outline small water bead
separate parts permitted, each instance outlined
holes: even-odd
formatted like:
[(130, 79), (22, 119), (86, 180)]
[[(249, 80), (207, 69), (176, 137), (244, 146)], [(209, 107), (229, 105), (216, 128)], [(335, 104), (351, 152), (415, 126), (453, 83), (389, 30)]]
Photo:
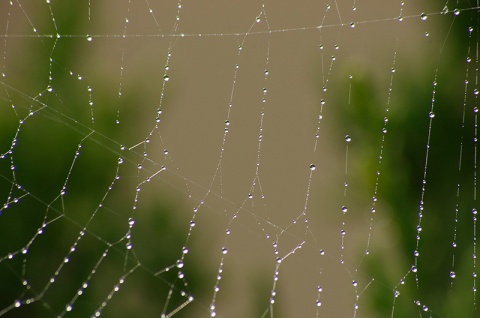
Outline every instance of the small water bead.
[(468, 29), (469, 33), (473, 32), (474, 29), (472, 29), (474, 28), (470, 26)]
[(473, 108), (474, 113), (478, 113), (478, 107), (474, 107), (474, 110)]
[(346, 232), (345, 230), (341, 230), (341, 235), (344, 236), (345, 236)]
[(260, 23), (261, 21), (260, 17), (257, 17), (256, 20), (257, 23)]
[(417, 270), (416, 266), (412, 266), (411, 269), (412, 272), (416, 273), (418, 269)]
[(474, 89), (474, 92), (473, 90), (474, 95), (478, 95), (479, 94), (479, 90), (478, 89)]
[(92, 42), (93, 39), (91, 35), (87, 35), (86, 37), (87, 41)]
[(352, 138), (348, 135), (345, 136), (345, 140), (347, 143), (351, 142)]
[(189, 250), (187, 247), (183, 247), (182, 249), (182, 253), (184, 254), (188, 254)]
[(224, 247), (223, 247), (221, 251), (222, 251), (222, 255), (223, 253), (224, 255), (228, 253), (228, 249)]
[(356, 281), (354, 280), (352, 283), (353, 286), (356, 287), (358, 286), (356, 285), (358, 285)]
[(168, 82), (170, 79), (168, 75), (164, 75), (163, 79), (164, 79), (165, 82)]
[(325, 252), (322, 248), (319, 252), (319, 253), (321, 256), (325, 255)]
[(473, 216), (474, 215), (478, 214), (477, 213), (477, 209), (473, 208), (475, 209), (472, 209)]
[(450, 274), (449, 275), (451, 278), (455, 278), (456, 277), (456, 273), (454, 271), (450, 271)]
[(404, 18), (401, 16), (400, 16), (396, 19), (400, 22), (402, 22)]
[(346, 213), (348, 210), (346, 206), (342, 206), (341, 211), (344, 213)]
[(471, 62), (471, 58), (469, 57), (467, 57), (466, 60), (467, 63), (470, 63)]
[(131, 242), (127, 242), (129, 243), (126, 243), (126, 248), (127, 250), (131, 250), (133, 246), (132, 246)]
[(425, 310), (425, 312), (428, 311), (428, 307), (425, 305), (424, 304), (422, 308), (424, 312)]
[(355, 28), (356, 24), (353, 22), (351, 22), (350, 25), (351, 28)]
[(319, 307), (322, 305), (322, 302), (319, 300), (316, 301), (316, 306)]
[(419, 253), (416, 249), (414, 252), (414, 256), (417, 257), (419, 256)]
[(456, 10), (455, 8), (453, 12), (455, 16), (458, 16), (460, 14), (460, 10), (456, 8)]
[(430, 112), (429, 113), (429, 118), (434, 118), (435, 117), (435, 113), (432, 111)]
[(317, 168), (316, 167), (314, 164), (311, 164), (309, 167), (310, 170), (313, 171)]
[(395, 290), (394, 293), (394, 297), (397, 298), (400, 296), (400, 292), (397, 290)]
[(14, 306), (18, 308), (18, 306), (19, 308), (22, 304), (21, 300), (17, 300), (14, 302)]
[(184, 266), (184, 264), (182, 260), (177, 260), (176, 265), (177, 268), (183, 268)]
[(421, 13), (420, 17), (422, 21), (428, 20), (427, 19), (427, 15), (425, 13)]

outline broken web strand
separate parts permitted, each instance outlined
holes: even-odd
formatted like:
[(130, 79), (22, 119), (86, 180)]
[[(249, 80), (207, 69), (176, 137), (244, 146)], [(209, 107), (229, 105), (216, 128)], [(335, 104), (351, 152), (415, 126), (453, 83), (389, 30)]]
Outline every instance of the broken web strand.
[[(255, 172), (250, 190), (246, 198), (227, 223), (224, 242), (221, 251), (221, 257), (213, 290), (213, 294), (210, 306), (210, 316), (213, 317), (217, 316), (216, 301), (220, 288), (220, 282), (222, 278), (225, 259), (228, 252), (228, 243), (231, 232), (230, 228), (238, 216), (240, 211), (243, 210), (248, 201), (250, 201), (251, 209), (250, 213), (255, 216), (259, 225), (260, 219), (254, 212), (254, 195), (258, 184), (261, 199), (263, 200), (264, 196), (260, 179), (261, 157), (261, 147), (263, 139), (263, 127), (265, 115), (265, 105), (267, 102), (267, 81), (269, 73), (268, 68), (269, 63), (270, 41), (270, 32), (268, 32), (267, 48), (265, 57), (264, 78), (265, 85), (262, 89), (262, 95), (258, 138), (257, 153)], [(240, 65), (235, 63), (235, 69), (233, 77), (232, 86), (226, 119), (220, 155), (219, 161), (211, 183), (210, 187), (202, 201), (205, 201), (211, 190), (218, 174), (221, 181), (222, 175), (221, 171), (224, 153), (231, 120), (230, 116), (235, 94), (236, 83)], [(263, 22), (262, 16), (268, 30), (270, 29), (266, 12), (265, 6), (262, 2), (262, 8), (247, 32), (244, 35), (238, 48), (237, 58), (240, 58), (242, 52), (248, 36), (257, 25)], [(266, 234), (267, 238), (269, 238), (269, 234)]]

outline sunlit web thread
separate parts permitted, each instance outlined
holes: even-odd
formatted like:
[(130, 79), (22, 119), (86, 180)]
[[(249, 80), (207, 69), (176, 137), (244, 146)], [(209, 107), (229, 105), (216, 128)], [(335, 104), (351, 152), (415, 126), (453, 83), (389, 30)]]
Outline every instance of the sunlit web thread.
[[(234, 100), (236, 88), (237, 78), (240, 66), (237, 62), (234, 68), (231, 91), (229, 99), (227, 113), (224, 122), (226, 126), (223, 133), (223, 136), (219, 159), (211, 182), (207, 192), (201, 201), (204, 202), (212, 190), (217, 177), (221, 178), (222, 172), (223, 155), (224, 155), (229, 129), (231, 118), (231, 111), (234, 104)], [(230, 227), (231, 225), (238, 216), (238, 212), (242, 209), (245, 204), (246, 200), (253, 198), (253, 194), (249, 193), (241, 206), (233, 215), (228, 222), (227, 228), (225, 232), (226, 237), (225, 238), (223, 247), (221, 249), (221, 257), (213, 290), (213, 295), (210, 304), (210, 316), (213, 317), (217, 316), (216, 303), (217, 296), (220, 289), (220, 282), (222, 276), (225, 258), (228, 251), (227, 244), (228, 246), (229, 235), (231, 234)], [(237, 59), (239, 59), (241, 55), (248, 36), (254, 28), (259, 18), (262, 14), (266, 17), (265, 7), (262, 5), (262, 10), (251, 25), (249, 29), (241, 39), (240, 43), (237, 49)], [(252, 183), (252, 188), (253, 188), (258, 178), (259, 181), (258, 172), (259, 166), (257, 164), (256, 174)], [(263, 125), (263, 116), (264, 112), (262, 110), (261, 119), (261, 125), (259, 129), (262, 129)], [(258, 142), (261, 144), (262, 140), (262, 132), (260, 131)], [(257, 148), (257, 155), (259, 159), (260, 145)], [(266, 61), (268, 61), (268, 49), (267, 52), (267, 56)], [(263, 91), (266, 95), (266, 90), (264, 87)]]
[[(265, 198), (262, 186), (260, 177), (261, 161), (261, 153), (263, 137), (264, 122), (265, 118), (266, 108), (267, 103), (269, 67), (270, 51), (271, 39), (268, 33), (267, 45), (265, 59), (265, 65), (263, 73), (264, 77), (264, 86), (262, 90), (263, 94), (261, 99), (260, 122), (258, 136), (257, 155), (255, 171), (255, 175), (250, 191), (249, 197), (254, 195), (257, 186), (258, 186), (261, 198), (261, 200)], [(265, 8), (265, 4), (262, 2), (262, 8), (261, 12), (257, 15), (256, 20), (257, 24), (258, 24), (264, 21), (267, 29), (271, 29), (269, 23)], [(265, 232), (265, 228), (261, 225), (261, 221), (256, 217), (255, 218), (262, 231)], [(254, 208), (254, 200), (250, 200), (251, 204), (251, 209), (254, 214), (255, 209)], [(267, 238), (271, 237), (269, 233), (265, 233)], [(266, 206), (266, 203), (263, 204)]]
[[(477, 165), (478, 135), (478, 98), (479, 90), (478, 92), (479, 78), (478, 68), (479, 62), (479, 34), (478, 29), (480, 26), (480, 19), (478, 16), (478, 11), (477, 11), (475, 24), (477, 29), (475, 32), (476, 37), (475, 58), (475, 63), (477, 66), (475, 69), (475, 78), (474, 101), (474, 164), (473, 193), (474, 208), (472, 209), (473, 219), (473, 251), (472, 255), (473, 269), (472, 278), (473, 304), (473, 308), (476, 309), (477, 279), (476, 267), (477, 267), (476, 257), (477, 237), (476, 238), (477, 228), (477, 171), (478, 163)], [(473, 30), (472, 26), (468, 29), (469, 33), (469, 37), (471, 37)]]
[[(469, 34), (469, 44), (467, 49), (466, 60), (466, 67), (464, 85), (464, 93), (463, 102), (462, 117), (460, 142), (458, 160), (458, 178), (460, 178), (460, 174), (462, 170), (463, 155), (464, 137), (465, 125), (465, 121), (467, 102), (468, 84), (469, 72), (469, 68), (471, 60), (470, 56), (471, 52), (471, 45), (473, 28), (469, 26), (468, 30)], [(451, 280), (451, 289), (453, 292), (454, 279), (456, 278), (455, 265), (455, 259), (457, 247), (457, 227), (459, 210), (460, 194), (460, 182), (458, 179), (456, 190), (456, 201), (454, 211), (454, 225), (452, 241), (452, 256), (451, 267), (449, 275)]]

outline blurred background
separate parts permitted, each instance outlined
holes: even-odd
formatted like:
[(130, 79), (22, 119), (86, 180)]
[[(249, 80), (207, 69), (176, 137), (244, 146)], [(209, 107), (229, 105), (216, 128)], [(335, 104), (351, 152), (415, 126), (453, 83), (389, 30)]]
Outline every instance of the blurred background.
[(478, 9), (473, 3), (374, 1), (244, 1), (235, 3), (211, 0), (202, 2), (148, 1), (19, 1), (0, 1), (1, 54), (0, 148), (0, 315), (7, 317), (83, 317), (99, 315), (107, 317), (210, 316), (214, 302), (216, 317), (476, 317), (476, 223), (472, 212), (476, 207), (476, 89), (478, 73)]

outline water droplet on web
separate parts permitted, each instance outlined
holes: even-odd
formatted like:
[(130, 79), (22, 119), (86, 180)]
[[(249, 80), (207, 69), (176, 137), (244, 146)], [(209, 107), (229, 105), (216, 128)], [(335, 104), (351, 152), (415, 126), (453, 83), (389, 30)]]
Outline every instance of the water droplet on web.
[(314, 164), (311, 164), (309, 167), (311, 171), (314, 171), (316, 168)]
[(168, 82), (170, 79), (168, 75), (166, 75), (163, 77), (165, 82)]
[(14, 304), (14, 306), (18, 308), (18, 306), (19, 308), (22, 304), (21, 300), (16, 300)]
[(88, 40), (86, 41), (92, 42), (93, 39), (91, 35), (87, 35), (86, 39)]
[(68, 312), (70, 312), (73, 308), (71, 304), (67, 304), (65, 310)]
[(316, 306), (319, 307), (322, 305), (322, 302), (319, 300), (316, 301)]
[(118, 158), (118, 164), (123, 164), (123, 158)]
[(420, 17), (421, 19), (421, 20), (425, 21), (427, 19), (427, 15), (425, 13), (421, 13)]
[(417, 271), (417, 270), (416, 266), (412, 266), (411, 269), (412, 272), (416, 273)]
[(346, 213), (348, 210), (346, 206), (342, 206), (341, 211), (344, 213)]
[(467, 57), (466, 60), (467, 63), (470, 63), (471, 62), (471, 58), (469, 57)]
[(454, 9), (454, 11), (453, 12), (455, 16), (458, 16), (460, 14), (460, 10), (458, 9)]
[(261, 22), (261, 21), (260, 17), (257, 17), (256, 20), (257, 23)]
[(352, 284), (355, 288), (357, 286), (357, 282), (355, 281), (353, 281)]
[(470, 26), (468, 29), (469, 33), (473, 32), (474, 29), (472, 29), (474, 28)]
[(132, 248), (132, 245), (129, 241), (126, 245), (126, 249), (129, 250), (133, 249)]
[(345, 140), (347, 143), (351, 142), (352, 138), (351, 140), (351, 137), (348, 135), (345, 136)]
[(189, 250), (187, 247), (183, 247), (182, 249), (182, 253), (184, 254), (188, 254)]
[(429, 118), (434, 118), (435, 117), (435, 113), (431, 111), (430, 113), (429, 111)]
[(183, 268), (184, 266), (184, 264), (182, 260), (177, 260), (176, 265), (177, 268)]
[(479, 93), (478, 89), (474, 89), (473, 93), (475, 94), (473, 95), (478, 95)]
[(222, 254), (224, 254), (224, 255), (228, 253), (228, 249), (224, 247), (222, 249)]
[(400, 16), (397, 18), (399, 22), (402, 22), (403, 20), (403, 18), (404, 17)]
[(457, 277), (456, 276), (456, 273), (453, 271), (450, 272), (450, 277), (453, 278)]
[(354, 22), (351, 22), (350, 25), (351, 28), (355, 28), (355, 26), (356, 26)]
[(341, 230), (341, 235), (344, 236), (345, 236), (346, 232), (345, 230)]

